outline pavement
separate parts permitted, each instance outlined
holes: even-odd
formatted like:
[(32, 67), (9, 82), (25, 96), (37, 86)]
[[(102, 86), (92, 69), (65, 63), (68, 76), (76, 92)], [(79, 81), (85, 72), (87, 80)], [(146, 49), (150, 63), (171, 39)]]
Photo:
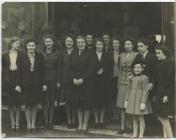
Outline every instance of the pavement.
[[(18, 132), (12, 132), (10, 129), (9, 131), (10, 125), (8, 113), (7, 111), (3, 111), (2, 116), (2, 137), (7, 138), (130, 138), (132, 137), (132, 133), (128, 134), (124, 134), (122, 135), (118, 134), (118, 130), (120, 130), (120, 124), (118, 123), (107, 123), (105, 128), (103, 129), (97, 129), (93, 128), (92, 120), (90, 120), (90, 123), (89, 128), (87, 133), (85, 134), (79, 132), (78, 133), (76, 129), (69, 129), (67, 128), (65, 123), (59, 123), (63, 121), (64, 120), (60, 119), (60, 122), (55, 122), (54, 129), (55, 130), (48, 130), (43, 128), (41, 124), (43, 124), (41, 120), (43, 119), (39, 115), (38, 119), (41, 121), (36, 121), (41, 123), (36, 125), (40, 126), (39, 127), (36, 133), (31, 133), (27, 132), (25, 128), (26, 124), (24, 120), (25, 120), (24, 113), (21, 114), (21, 124), (22, 130), (21, 130)], [(150, 134), (145, 135), (144, 138), (161, 138), (162, 136), (161, 128), (157, 128), (155, 129), (160, 130), (160, 132), (156, 134), (156, 133), (152, 135)]]

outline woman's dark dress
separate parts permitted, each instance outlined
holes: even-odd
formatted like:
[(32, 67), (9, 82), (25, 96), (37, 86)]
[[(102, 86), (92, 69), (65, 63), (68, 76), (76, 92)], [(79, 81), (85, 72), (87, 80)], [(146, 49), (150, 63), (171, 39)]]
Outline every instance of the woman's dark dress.
[[(112, 89), (111, 82), (113, 74), (113, 62), (109, 54), (105, 52), (102, 53), (101, 60), (99, 61), (98, 57), (95, 51), (92, 55), (92, 61), (94, 62), (95, 72), (93, 76), (94, 80), (94, 85), (95, 83), (94, 90), (94, 105), (93, 103), (94, 108), (102, 108), (110, 106), (112, 103), (112, 97), (111, 92), (112, 94)], [(99, 75), (97, 73), (98, 70), (102, 68), (103, 70), (103, 74)]]
[(72, 100), (73, 96), (72, 87), (72, 83), (71, 62), (73, 51), (72, 51), (70, 55), (68, 54), (67, 50), (62, 50), (60, 53), (58, 69), (58, 82), (61, 83), (61, 90), (60, 99), (59, 97), (60, 102), (66, 102), (67, 105), (70, 106), (73, 104), (74, 104)]
[(91, 109), (92, 107), (92, 93), (93, 95), (92, 88), (92, 77), (93, 69), (92, 64), (89, 58), (89, 53), (85, 51), (83, 52), (79, 55), (78, 49), (73, 52), (71, 63), (72, 79), (72, 83), (74, 78), (78, 79), (82, 78), (84, 82), (83, 83), (83, 84), (78, 86), (73, 84), (72, 85), (73, 87), (72, 106), (77, 109)]
[(56, 86), (57, 80), (57, 72), (59, 57), (59, 52), (57, 51), (53, 52), (52, 52), (48, 54), (49, 53), (44, 52), (42, 53), (44, 60), (45, 77), (44, 77), (46, 82), (47, 88), (47, 90), (45, 96), (45, 102), (51, 104), (49, 105), (54, 105), (54, 101), (56, 100), (58, 96), (57, 95), (57, 84)]
[(42, 87), (45, 83), (46, 85), (45, 79), (45, 75), (44, 62), (42, 54), (36, 52), (35, 55), (34, 67), (34, 71), (30, 71), (31, 62), (30, 61), (28, 56), (26, 61), (28, 64), (26, 72), (27, 83), (25, 89), (24, 88), (26, 95), (26, 105), (31, 105), (42, 104), (44, 100), (44, 93), (42, 91)]
[[(154, 110), (157, 116), (164, 117), (168, 117), (168, 115), (172, 115), (174, 110), (174, 102), (175, 96), (174, 98), (175, 92), (175, 77), (174, 62), (172, 60), (166, 59), (161, 61), (160, 61), (157, 68), (157, 72), (156, 87), (156, 91), (154, 103)], [(168, 101), (167, 103), (163, 103), (163, 98), (164, 96), (168, 96)]]
[(2, 99), (7, 99), (5, 103), (4, 101), (3, 103), (8, 105), (9, 107), (13, 107), (23, 105), (25, 102), (25, 96), (24, 92), (20, 93), (16, 92), (15, 89), (16, 86), (21, 86), (22, 88), (22, 78), (24, 73), (23, 70), (23, 65), (25, 68), (25, 64), (23, 60), (25, 59), (25, 54), (24, 56), (22, 52), (18, 52), (17, 55), (16, 63), (17, 67), (17, 70), (13, 71), (10, 70), (10, 61), (9, 52), (8, 52), (2, 55), (2, 93), (3, 97), (8, 97)]

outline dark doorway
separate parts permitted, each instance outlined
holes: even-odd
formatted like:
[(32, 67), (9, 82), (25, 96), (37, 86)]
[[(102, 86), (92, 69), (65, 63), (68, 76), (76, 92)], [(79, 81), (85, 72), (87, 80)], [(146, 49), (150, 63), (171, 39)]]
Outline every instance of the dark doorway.
[(80, 3), (77, 2), (73, 3), (49, 3), (49, 13), (50, 21), (53, 26), (53, 33), (59, 38), (68, 33), (72, 33), (77, 34), (90, 32), (98, 36), (104, 32), (108, 32), (112, 35), (122, 36), (120, 37), (130, 36), (135, 37), (161, 33), (161, 3)]

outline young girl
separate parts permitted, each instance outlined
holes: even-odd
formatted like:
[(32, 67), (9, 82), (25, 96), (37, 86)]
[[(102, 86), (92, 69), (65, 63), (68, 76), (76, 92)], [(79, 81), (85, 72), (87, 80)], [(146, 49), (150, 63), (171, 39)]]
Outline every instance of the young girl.
[[(130, 77), (129, 90), (126, 97), (125, 105), (126, 109), (126, 113), (133, 115), (133, 137), (135, 137), (135, 138), (139, 136), (141, 138), (143, 137), (145, 129), (145, 125), (144, 116), (146, 114), (152, 113), (152, 108), (150, 102), (150, 100), (148, 100), (149, 93), (147, 89), (147, 87), (149, 83), (149, 78), (145, 75), (143, 74), (144, 68), (145, 67), (143, 63), (144, 62), (135, 62), (133, 65), (133, 75)], [(139, 128), (139, 132), (138, 134), (138, 130)]]

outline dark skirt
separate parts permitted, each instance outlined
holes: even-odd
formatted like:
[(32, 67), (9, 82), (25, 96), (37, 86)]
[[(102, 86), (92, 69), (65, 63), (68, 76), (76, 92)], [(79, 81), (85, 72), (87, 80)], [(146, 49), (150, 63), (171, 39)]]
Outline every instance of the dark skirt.
[(4, 85), (2, 80), (2, 96), (1, 96), (4, 101), (2, 101), (3, 105), (8, 105), (10, 109), (11, 108), (16, 107), (16, 106), (20, 106), (25, 104), (25, 92), (24, 94), (23, 89), (21, 93), (19, 93), (15, 91), (17, 76), (17, 71), (10, 71), (9, 74), (10, 79), (10, 83), (4, 83)]
[(6, 88), (2, 91), (5, 92), (6, 96), (6, 102), (3, 104), (8, 105), (9, 108), (18, 107), (22, 106), (20, 105), (25, 105), (25, 96), (23, 92), (19, 93), (15, 91), (15, 87), (10, 87)]
[(40, 104), (43, 104), (44, 100), (45, 97), (43, 92), (42, 91), (42, 82), (35, 78), (35, 76), (33, 72), (31, 72), (30, 75), (29, 83), (27, 87), (25, 87), (24, 91), (26, 95), (26, 105), (28, 106)]
[(103, 108), (107, 108), (112, 105), (112, 89), (110, 85), (109, 84), (105, 85), (106, 84), (102, 85), (101, 84), (99, 85), (97, 84), (94, 88), (94, 105), (93, 103), (94, 108), (100, 109)]
[(62, 84), (61, 89), (59, 100), (59, 102), (65, 102), (67, 106), (71, 107), (74, 103), (73, 100), (73, 88), (72, 84)]
[(175, 105), (172, 99), (170, 98), (169, 98), (167, 103), (163, 103), (163, 98), (162, 96), (158, 96), (156, 95), (154, 102), (154, 113), (159, 117), (167, 118), (169, 115), (174, 115), (174, 105)]
[(92, 87), (88, 87), (84, 85), (80, 85), (82, 86), (73, 86), (73, 91), (72, 102), (71, 106), (76, 109), (79, 109), (88, 110), (92, 109), (93, 101), (92, 95), (93, 93)]
[(57, 88), (56, 81), (52, 80), (46, 82), (47, 87), (47, 91), (43, 92), (44, 93), (43, 97), (44, 95), (44, 104), (48, 104), (50, 106), (54, 106), (54, 102), (57, 98)]

